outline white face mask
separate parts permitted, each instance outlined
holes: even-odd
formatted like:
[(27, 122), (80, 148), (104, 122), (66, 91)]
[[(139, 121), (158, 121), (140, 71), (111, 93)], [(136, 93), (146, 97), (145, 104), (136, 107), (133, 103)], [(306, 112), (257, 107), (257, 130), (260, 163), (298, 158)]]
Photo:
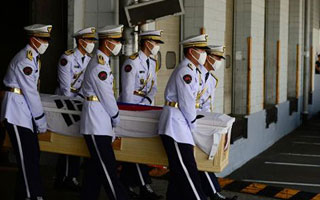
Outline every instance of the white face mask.
[(152, 43), (148, 41), (151, 45), (153, 45), (153, 47), (151, 50), (147, 45), (147, 47), (151, 53), (152, 55), (156, 56), (158, 53), (160, 49), (160, 46), (156, 44), (153, 44)]
[(39, 47), (36, 47), (35, 43), (34, 45), (37, 49), (38, 53), (42, 55), (43, 54), (44, 54), (49, 45), (49, 43), (43, 43), (38, 40), (35, 38), (34, 39), (41, 44), (40, 45)]
[(213, 69), (213, 70), (210, 71), (217, 71), (221, 66), (221, 61), (220, 60), (216, 60), (216, 59), (210, 56), (210, 58), (214, 60), (216, 62), (212, 63), (210, 62), (208, 58), (208, 62)]
[(216, 61), (214, 65), (212, 66), (215, 71), (217, 71), (221, 66), (221, 61)]
[(95, 44), (93, 42), (89, 43), (83, 40), (84, 43), (86, 43), (86, 47), (84, 47), (81, 43), (81, 45), (85, 50), (86, 52), (90, 54), (93, 50), (95, 46)]
[(200, 65), (204, 65), (205, 61), (206, 61), (207, 53), (205, 51), (201, 53), (193, 49), (191, 49), (199, 54), (199, 58), (198, 59), (196, 58), (191, 54), (192, 57), (196, 60), (197, 60)]
[(208, 59), (208, 63), (210, 64), (214, 71), (217, 71), (221, 66), (221, 61), (215, 59), (215, 58), (209, 57), (215, 60), (216, 61), (212, 64)]
[(112, 51), (106, 44), (106, 48), (111, 51), (112, 54), (116, 56), (120, 51), (122, 47), (122, 44), (120, 43), (115, 43), (111, 41), (107, 41), (114, 45), (114, 47)]

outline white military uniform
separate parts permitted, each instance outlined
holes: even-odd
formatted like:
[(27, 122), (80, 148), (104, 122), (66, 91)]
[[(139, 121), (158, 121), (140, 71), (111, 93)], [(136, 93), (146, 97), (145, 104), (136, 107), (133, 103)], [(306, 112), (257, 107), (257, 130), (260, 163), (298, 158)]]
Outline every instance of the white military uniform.
[[(120, 102), (133, 104), (150, 105), (154, 102), (154, 98), (157, 92), (156, 60), (150, 56), (157, 53), (156, 51), (152, 52), (148, 47), (151, 43), (155, 45), (152, 47), (160, 49), (159, 43), (163, 43), (161, 36), (162, 30), (147, 30), (149, 31), (144, 31), (139, 34), (140, 39), (140, 43), (144, 45), (145, 50), (150, 52), (149, 58), (142, 50), (130, 56), (124, 63), (121, 70), (121, 84), (122, 88), (119, 100)], [(140, 185), (140, 198), (143, 199), (156, 200), (160, 198), (151, 188), (151, 178), (149, 174), (149, 167), (142, 164), (126, 163), (122, 163), (122, 170), (120, 177), (124, 184), (129, 187)]]
[[(189, 199), (206, 200), (207, 198), (202, 188), (194, 155), (194, 140), (191, 132), (197, 127), (195, 123), (197, 118), (196, 109), (196, 99), (201, 79), (197, 67), (187, 58), (185, 58), (171, 75), (165, 90), (165, 105), (162, 111), (159, 122), (159, 131), (169, 162), (170, 174), (167, 195), (167, 200), (184, 199)], [(198, 49), (202, 48), (207, 49), (207, 35), (200, 35), (198, 36), (191, 37), (181, 42), (184, 48), (190, 52), (187, 48), (191, 48), (196, 51), (201, 55), (204, 55)], [(188, 53), (189, 57), (194, 55)], [(196, 63), (199, 64), (200, 60)]]
[(113, 89), (113, 77), (111, 69), (109, 63), (109, 57), (107, 56), (99, 50), (97, 50), (96, 55), (92, 59), (92, 60), (89, 64), (85, 74), (82, 91), (83, 95), (86, 99), (83, 105), (83, 111), (81, 117), (80, 134), (108, 135), (113, 137), (114, 133), (112, 129), (112, 120), (119, 118), (118, 116), (119, 112), (116, 100), (115, 99)]
[[(81, 96), (81, 91), (80, 91), (86, 68), (91, 58), (88, 54), (89, 52), (83, 47), (85, 54), (82, 54), (78, 47), (73, 50), (69, 50), (64, 53), (61, 57), (58, 63), (58, 81), (59, 85), (56, 90), (56, 94), (64, 96), (72, 97)], [(57, 172), (55, 182), (55, 187), (60, 188), (71, 188), (67, 185), (73, 185), (76, 191), (79, 189), (79, 185), (76, 179), (80, 173), (80, 157), (65, 155), (61, 154), (58, 159), (57, 166), (56, 168)], [(85, 40), (89, 40), (92, 41), (97, 40), (95, 33), (96, 31), (95, 27), (88, 27), (80, 30), (73, 34), (73, 36), (78, 42), (78, 45), (82, 45), (78, 41), (82, 40), (86, 42)]]
[[(15, 199), (28, 199), (33, 200), (37, 199), (41, 200), (44, 193), (41, 181), (39, 165), (40, 153), (38, 137), (37, 133), (41, 133), (46, 132), (47, 128), (46, 118), (43, 109), (38, 90), (38, 85), (41, 63), (40, 65), (39, 53), (44, 53), (48, 44), (47, 42), (50, 37), (52, 26), (50, 25), (35, 24), (24, 28), (30, 38), (29, 43), (26, 47), (16, 54), (9, 64), (7, 72), (3, 80), (6, 92), (2, 103), (1, 112), (1, 122), (4, 122), (16, 157), (19, 170), (15, 195)], [(35, 41), (39, 41), (39, 46), (36, 48)], [(31, 47), (32, 44), (35, 48)]]
[(65, 96), (73, 97), (77, 96), (77, 94), (80, 90), (82, 83), (84, 75), (84, 73), (88, 64), (91, 59), (91, 57), (86, 54), (84, 56), (77, 47), (73, 50), (69, 50), (67, 51), (62, 55), (58, 64), (58, 78), (59, 86), (56, 91), (57, 94)]
[[(105, 186), (104, 187), (109, 200), (128, 200), (127, 196), (117, 176), (115, 155), (112, 146), (112, 139), (114, 136), (113, 127), (117, 125), (120, 121), (119, 112), (116, 100), (114, 96), (113, 87), (113, 77), (111, 69), (109, 65), (109, 58), (106, 54), (99, 50), (97, 50), (95, 55), (90, 62), (85, 73), (82, 90), (83, 95), (85, 99), (83, 106), (81, 117), (80, 133), (83, 134), (91, 157), (88, 161), (83, 180), (83, 185), (81, 195), (81, 199), (86, 200), (97, 200), (99, 196), (101, 185)], [(116, 44), (113, 40), (119, 41), (122, 37), (123, 25), (116, 25), (114, 26), (108, 26), (104, 27), (98, 31), (99, 40), (106, 42), (113, 42), (115, 49), (116, 45), (120, 45), (118, 41)], [(116, 54), (114, 51), (109, 49), (109, 53)]]
[(195, 145), (192, 135), (191, 131), (195, 128), (196, 114), (196, 96), (198, 91), (199, 85), (199, 79), (198, 73), (195, 65), (188, 59), (186, 57), (174, 71), (171, 76), (167, 84), (165, 91), (165, 98), (166, 104), (162, 112), (159, 122), (159, 134), (167, 135), (173, 138), (176, 142), (180, 143), (184, 143), (188, 144)]
[[(197, 110), (202, 111), (209, 112), (213, 112), (213, 107), (215, 90), (218, 84), (218, 80), (211, 71), (209, 72), (203, 65), (200, 67), (201, 77), (201, 82), (197, 97)], [(230, 199), (226, 198), (220, 194), (221, 188), (217, 178), (215, 174), (211, 172), (199, 171), (199, 175), (201, 182), (202, 187), (206, 195), (211, 198), (218, 199)], [(221, 56), (223, 59), (224, 48), (220, 46), (213, 46), (209, 45), (210, 50), (206, 50), (209, 56), (213, 52), (217, 53), (217, 56)], [(218, 62), (220, 61), (215, 61)]]
[(216, 88), (218, 83), (218, 79), (210, 72), (203, 66), (200, 66), (200, 68), (201, 80), (196, 102), (197, 102), (196, 108), (200, 111), (211, 112), (213, 111), (213, 107), (215, 91)]
[[(5, 86), (11, 91), (6, 92), (3, 101), (1, 111), (1, 121), (7, 120), (9, 123), (14, 124), (18, 126), (24, 127), (36, 132), (39, 128), (45, 131), (47, 126), (46, 120), (37, 87), (40, 71), (40, 65), (39, 54), (29, 45), (28, 45), (23, 49), (14, 57), (10, 63), (6, 74), (3, 81)], [(33, 121), (38, 129), (34, 130)]]
[(157, 92), (157, 82), (156, 65), (156, 61), (152, 58), (147, 56), (140, 50), (139, 52), (129, 57), (124, 63), (122, 67), (122, 73), (121, 71), (122, 77), (121, 81), (122, 87), (122, 91), (121, 96), (119, 100), (122, 102), (128, 103), (148, 105), (151, 105)]

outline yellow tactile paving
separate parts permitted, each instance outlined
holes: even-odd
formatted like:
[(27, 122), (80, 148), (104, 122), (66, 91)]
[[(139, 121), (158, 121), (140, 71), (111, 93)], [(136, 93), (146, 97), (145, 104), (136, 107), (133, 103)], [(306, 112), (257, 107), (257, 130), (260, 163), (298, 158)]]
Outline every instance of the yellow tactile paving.
[(300, 192), (300, 190), (288, 189), (283, 189), (283, 190), (276, 194), (274, 197), (284, 199), (288, 199), (295, 195), (299, 192)]
[(264, 189), (264, 188), (268, 186), (264, 184), (253, 183), (251, 184), (245, 188), (240, 191), (244, 193), (256, 194), (260, 191)]
[(317, 195), (310, 200), (320, 200), (320, 194)]

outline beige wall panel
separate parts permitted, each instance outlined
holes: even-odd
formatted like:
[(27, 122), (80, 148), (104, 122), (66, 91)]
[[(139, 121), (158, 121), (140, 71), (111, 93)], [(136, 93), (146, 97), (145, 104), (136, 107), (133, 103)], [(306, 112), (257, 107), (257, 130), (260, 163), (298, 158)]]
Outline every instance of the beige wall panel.
[(170, 76), (173, 71), (173, 69), (167, 69), (166, 66), (166, 55), (167, 51), (174, 51), (176, 54), (176, 67), (179, 63), (179, 58), (180, 24), (180, 18), (179, 16), (175, 16), (173, 17), (169, 17), (162, 20), (160, 20), (156, 21), (156, 29), (163, 30), (163, 32), (162, 36), (165, 43), (161, 45), (161, 50), (160, 48), (161, 56), (161, 67), (157, 74), (158, 76), (157, 82), (158, 86), (158, 92), (155, 98), (155, 105), (163, 105), (164, 103), (164, 91), (168, 80)]
[[(233, 42), (233, 1), (235, 0), (226, 0), (226, 28), (225, 35), (226, 57), (227, 57), (226, 67), (224, 70), (224, 113), (229, 114), (231, 113), (232, 103), (232, 62)], [(227, 64), (230, 64), (228, 68)]]

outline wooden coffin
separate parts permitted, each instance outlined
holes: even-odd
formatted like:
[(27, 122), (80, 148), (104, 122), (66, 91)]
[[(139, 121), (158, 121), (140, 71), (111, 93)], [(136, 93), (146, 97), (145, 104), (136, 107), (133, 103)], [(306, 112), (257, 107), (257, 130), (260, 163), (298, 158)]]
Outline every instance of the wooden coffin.
[[(133, 162), (136, 163), (149, 164), (162, 165), (167, 166), (168, 162), (166, 154), (160, 138), (161, 137), (157, 136), (156, 137), (146, 138), (118, 138), (114, 141), (113, 146), (117, 161)], [(88, 157), (90, 156), (84, 139), (83, 137), (68, 136), (51, 132), (47, 132), (46, 134), (39, 134), (40, 151), (55, 153)], [(208, 155), (197, 147), (195, 147), (195, 156), (197, 164), (199, 170), (214, 172), (220, 172), (228, 165), (229, 147), (225, 142), (228, 141), (225, 133), (220, 142), (218, 150), (213, 160), (208, 160)], [(7, 134), (4, 144), (5, 147), (11, 147), (10, 141)], [(224, 147), (227, 145), (226, 150)]]

